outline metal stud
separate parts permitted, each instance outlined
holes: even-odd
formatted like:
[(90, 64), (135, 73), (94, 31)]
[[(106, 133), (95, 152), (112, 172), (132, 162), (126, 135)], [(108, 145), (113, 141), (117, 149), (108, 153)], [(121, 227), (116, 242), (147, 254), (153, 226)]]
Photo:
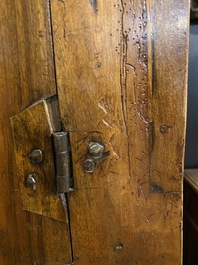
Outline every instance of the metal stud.
[(36, 190), (37, 180), (37, 175), (36, 177), (35, 173), (29, 173), (26, 179), (26, 186), (30, 188), (34, 191)]
[(40, 149), (36, 149), (34, 150), (30, 153), (28, 157), (32, 165), (38, 165), (43, 159), (43, 155), (41, 150)]
[(116, 246), (116, 250), (119, 251), (123, 250), (123, 245), (120, 241)]
[(93, 159), (86, 159), (83, 164), (84, 171), (88, 173), (92, 173), (94, 171), (95, 167), (95, 163)]
[(91, 155), (96, 159), (100, 158), (100, 156), (101, 158), (104, 152), (104, 145), (102, 143), (96, 142), (90, 142), (88, 148), (90, 156)]

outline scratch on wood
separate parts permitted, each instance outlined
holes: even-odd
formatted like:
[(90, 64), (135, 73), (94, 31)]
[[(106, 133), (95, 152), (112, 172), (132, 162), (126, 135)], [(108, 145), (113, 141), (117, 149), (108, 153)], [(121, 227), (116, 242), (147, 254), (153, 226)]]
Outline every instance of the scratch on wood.
[[(120, 36), (121, 38), (120, 43), (121, 41), (120, 50), (120, 82), (121, 96), (121, 100), (122, 112), (124, 124), (125, 129), (127, 138), (129, 138), (129, 135), (127, 125), (127, 117), (126, 100), (127, 96), (126, 89), (126, 73), (127, 53), (127, 40), (128, 36), (124, 33), (124, 10), (125, 12), (123, 0), (120, 0), (121, 6), (121, 32)], [(128, 152), (129, 172), (129, 180), (131, 177), (131, 171), (130, 173), (131, 166), (131, 162), (130, 145), (128, 140)], [(135, 69), (132, 65), (129, 66), (133, 67)]]
[(98, 102), (98, 106), (101, 107), (99, 108), (103, 110), (106, 115), (107, 113), (107, 111), (105, 107), (103, 102), (103, 98)]
[(113, 130), (113, 126), (111, 126), (107, 120), (103, 119), (102, 118), (102, 122), (108, 127), (112, 128)]
[(148, 142), (149, 146), (148, 147), (149, 152), (148, 156), (149, 154), (149, 178), (151, 182), (152, 176), (152, 157), (154, 146), (154, 124), (153, 122), (149, 122), (148, 126), (149, 138), (148, 136), (149, 144)]
[(121, 8), (122, 6), (121, 12), (122, 10), (121, 17), (121, 35), (120, 33), (121, 38), (120, 43), (121, 41), (120, 50), (120, 83), (121, 95), (122, 111), (124, 123), (125, 129), (128, 135), (126, 121), (127, 118), (126, 115), (127, 112), (126, 111), (126, 68), (127, 44), (127, 39), (124, 33), (124, 8), (123, 1), (121, 0)]

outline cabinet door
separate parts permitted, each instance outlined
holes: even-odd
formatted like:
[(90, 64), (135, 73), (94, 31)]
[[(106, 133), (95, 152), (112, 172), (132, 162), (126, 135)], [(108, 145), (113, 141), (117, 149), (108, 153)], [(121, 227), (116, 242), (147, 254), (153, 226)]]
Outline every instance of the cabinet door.
[[(180, 0), (176, 6), (175, 1), (136, 0), (138, 1), (90, 0), (73, 1), (69, 0), (27, 0), (2, 0), (0, 4), (0, 25), (1, 39), (0, 62), (0, 171), (1, 178), (0, 229), (0, 264), (9, 265), (64, 265), (68, 264), (91, 265), (137, 264), (141, 265), (166, 264), (176, 265), (181, 264), (182, 237), (182, 186), (186, 112), (187, 57), (188, 41), (188, 1)], [(25, 180), (23, 173), (27, 166), (29, 152), (25, 153), (16, 152), (16, 161), (21, 161), (24, 165), (19, 168), (15, 162), (15, 150), (12, 133), (16, 137), (16, 131), (12, 131), (10, 117), (22, 117), (25, 112), (34, 121), (41, 119), (49, 103), (58, 91), (62, 128), (69, 132), (73, 165), (74, 189), (68, 197), (64, 219), (62, 215), (57, 218), (60, 205), (54, 210), (48, 206), (45, 211), (31, 203), (24, 208), (24, 198), (19, 187)], [(23, 131), (26, 138), (35, 137), (35, 142), (29, 141), (33, 146), (37, 139), (45, 149), (43, 134), (36, 135), (26, 123), (18, 127), (18, 132)], [(43, 167), (47, 171), (53, 169), (53, 163), (48, 161)], [(50, 142), (48, 137), (46, 150), (51, 150)], [(34, 193), (29, 192), (29, 196), (34, 197)], [(24, 140), (20, 139), (20, 148)], [(34, 171), (40, 170), (38, 165)], [(46, 204), (42, 198), (42, 205)], [(45, 127), (42, 122), (41, 128)], [(24, 178), (22, 182), (17, 181)]]
[[(62, 122), (64, 129), (69, 131), (73, 161), (74, 189), (69, 198), (71, 229), (74, 264), (88, 265), (138, 264), (142, 265), (157, 264), (181, 264), (182, 239), (182, 184), (186, 115), (187, 67), (189, 4), (187, 0), (171, 1), (140, 0), (134, 1), (100, 0), (62, 1), (52, 0), (52, 22), (57, 84)], [(102, 144), (105, 150), (101, 159), (95, 158), (89, 146), (94, 144)]]
[[(10, 118), (16, 115), (20, 115), (30, 105), (42, 98), (50, 97), (56, 93), (56, 88), (54, 74), (54, 67), (51, 34), (49, 0), (2, 0), (0, 3), (0, 115), (0, 179), (1, 177), (0, 189), (0, 265), (56, 265), (71, 264), (72, 260), (71, 255), (70, 239), (67, 219), (66, 217), (64, 222), (57, 221), (51, 218), (28, 211), (22, 210), (22, 198), (19, 186), (18, 179), (27, 177), (23, 175), (18, 175), (18, 168), (15, 163), (15, 149), (12, 134)], [(24, 159), (24, 167), (20, 167), (21, 172), (29, 164), (28, 157), (28, 152), (23, 157), (18, 154), (16, 160)], [(30, 118), (33, 122), (41, 117), (43, 113), (38, 112)], [(44, 140), (41, 135), (37, 135), (35, 130), (35, 139), (40, 139), (41, 144)], [(40, 166), (36, 166), (34, 171), (37, 171)], [(25, 129), (21, 123), (21, 130)], [(21, 142), (26, 148), (22, 138)], [(47, 162), (50, 167), (54, 165)], [(27, 125), (28, 130), (32, 127)], [(27, 135), (27, 140), (31, 135)], [(34, 207), (31, 203), (29, 206)]]

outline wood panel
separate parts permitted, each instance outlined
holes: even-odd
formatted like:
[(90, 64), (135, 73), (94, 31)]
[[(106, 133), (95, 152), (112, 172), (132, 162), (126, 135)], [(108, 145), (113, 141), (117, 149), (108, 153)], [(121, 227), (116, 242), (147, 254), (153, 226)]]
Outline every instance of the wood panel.
[(16, 172), (12, 134), (9, 117), (17, 114), (29, 105), (41, 98), (56, 94), (51, 39), (49, 4), (47, 0), (26, 1), (18, 0), (2, 0), (0, 4), (0, 27), (1, 37), (0, 60), (0, 144), (0, 172), (1, 180), (0, 191), (1, 195), (0, 206), (0, 264), (9, 265), (45, 264), (49, 265), (70, 263), (71, 259), (70, 250), (70, 245), (67, 224), (61, 223), (48, 218), (26, 212), (22, 210), (21, 200)]
[[(124, 1), (87, 1), (60, 1), (52, 0), (52, 18), (58, 89), (61, 113), (64, 128), (70, 132), (74, 172), (75, 188), (69, 199), (74, 262), (81, 265), (90, 264), (139, 264), (143, 265), (154, 264), (181, 264), (182, 183), (184, 143), (186, 116), (186, 95), (189, 3), (184, 0), (179, 0), (176, 5), (173, 0), (167, 2), (150, 0)], [(92, 141), (99, 141), (105, 144), (106, 150), (110, 151), (110, 156), (90, 174), (83, 171), (83, 163), (88, 151), (88, 144)]]
[(167, 229), (168, 231), (165, 241), (167, 246), (171, 242), (169, 247), (172, 248), (172, 257), (169, 262), (175, 264), (182, 264), (182, 239), (183, 195), (184, 156), (186, 120), (187, 79), (188, 70), (188, 49), (189, 27), (189, 1), (183, 0), (176, 3), (172, 0), (167, 2), (161, 2), (151, 1), (152, 39), (153, 61), (153, 71), (152, 78), (153, 82), (152, 91), (152, 140), (150, 171), (151, 181), (163, 188), (164, 194), (164, 201), (161, 206), (164, 218), (164, 223), (161, 227), (162, 230)]

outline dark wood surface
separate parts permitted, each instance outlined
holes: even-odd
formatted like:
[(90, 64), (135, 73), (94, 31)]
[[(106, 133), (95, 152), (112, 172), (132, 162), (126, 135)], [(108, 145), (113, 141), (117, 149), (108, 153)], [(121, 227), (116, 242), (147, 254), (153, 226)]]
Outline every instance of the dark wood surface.
[(1, 178), (0, 191), (0, 264), (5, 265), (44, 265), (42, 264), (52, 265), (69, 264), (71, 261), (70, 248), (70, 244), (68, 236), (68, 226), (64, 223), (58, 222), (46, 217), (39, 215), (30, 213), (22, 210), (21, 198), (19, 190), (17, 172), (15, 162), (13, 140), (11, 128), (10, 117), (14, 116), (36, 101), (55, 94), (56, 90), (54, 73), (51, 38), (50, 21), (49, 2), (45, 0), (24, 1), (20, 0), (2, 0), (0, 3), (0, 37), (1, 41), (0, 54), (0, 174)]
[[(189, 4), (187, 0), (172, 1), (92, 1), (92, 5), (87, 1), (60, 1), (52, 0), (52, 19), (58, 91), (62, 121), (65, 129), (70, 132), (74, 171), (75, 188), (69, 199), (74, 261), (78, 265), (97, 264), (143, 264), (181, 264), (182, 238), (182, 184), (186, 115), (187, 68), (189, 19)], [(87, 153), (88, 143), (93, 140), (103, 142), (110, 155), (92, 174), (84, 173), (82, 165)]]

